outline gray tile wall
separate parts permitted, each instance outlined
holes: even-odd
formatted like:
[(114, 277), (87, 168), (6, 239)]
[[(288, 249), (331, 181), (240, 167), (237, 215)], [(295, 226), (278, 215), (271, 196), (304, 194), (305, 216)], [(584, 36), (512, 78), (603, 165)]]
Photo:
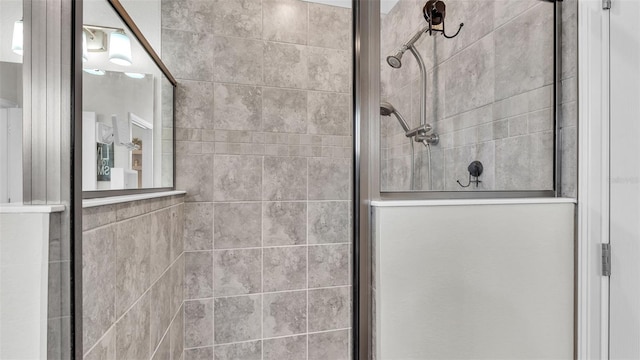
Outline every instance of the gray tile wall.
[[(417, 44), (428, 68), (427, 120), (441, 136), (440, 144), (432, 147), (430, 175), (428, 153), (422, 145), (416, 144), (416, 182), (418, 190), (540, 190), (553, 188), (553, 4), (532, 0), (448, 0), (446, 25), (452, 33), (461, 21), (465, 24), (459, 36), (453, 39), (424, 36)], [(401, 0), (390, 12), (382, 17), (381, 52), (381, 98), (391, 102), (404, 115), (412, 126), (419, 125), (419, 74), (417, 65), (410, 53), (404, 55), (402, 69), (393, 69), (387, 65), (386, 58), (426, 22), (421, 17), (422, 0)], [(563, 1), (563, 114), (561, 135), (563, 156), (562, 193), (567, 196), (575, 196), (576, 122), (575, 99), (577, 52), (576, 17), (577, 1)], [(382, 117), (381, 179), (383, 190), (408, 190), (410, 185), (411, 147), (394, 118)], [(480, 188), (461, 188), (455, 180), (468, 180), (467, 164), (478, 159), (485, 165)]]
[(350, 242), (351, 72), (351, 10), (295, 0), (162, 0), (163, 58), (179, 82), (176, 101), (177, 187), (185, 190), (185, 288), (184, 323), (185, 359), (348, 359), (350, 318)]
[(182, 358), (184, 344), (183, 315), (185, 272), (185, 260), (183, 238), (185, 212), (184, 195), (88, 208), (83, 211), (83, 343), (86, 359), (171, 359), (178, 360)]
[(63, 233), (62, 223), (67, 213), (51, 213), (49, 221), (49, 243), (48, 310), (47, 353), (48, 359), (70, 359), (71, 337), (71, 307), (70, 298), (71, 294), (70, 285), (71, 278), (70, 273), (71, 268), (69, 238), (68, 234)]

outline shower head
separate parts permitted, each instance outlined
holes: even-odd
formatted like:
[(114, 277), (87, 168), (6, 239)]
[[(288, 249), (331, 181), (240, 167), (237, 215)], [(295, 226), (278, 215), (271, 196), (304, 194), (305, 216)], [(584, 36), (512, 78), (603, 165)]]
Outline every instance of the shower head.
[(393, 105), (387, 102), (382, 101), (380, 104), (380, 112), (381, 116), (389, 116), (392, 114), (396, 117), (406, 134), (410, 131), (409, 127), (406, 121), (403, 117), (393, 106)]
[(416, 51), (414, 45), (429, 28), (429, 25), (426, 25), (414, 34), (407, 42), (402, 45), (402, 47), (393, 54), (387, 57), (387, 62), (391, 67), (396, 69), (401, 68), (402, 64), (401, 60), (403, 55), (407, 50)]
[(381, 102), (380, 105), (380, 114), (383, 116), (389, 116), (393, 113), (395, 112), (395, 108), (390, 103), (386, 102)]
[(400, 50), (394, 54), (387, 57), (387, 62), (391, 67), (396, 69), (401, 68), (402, 64), (401, 60), (404, 53), (404, 51)]

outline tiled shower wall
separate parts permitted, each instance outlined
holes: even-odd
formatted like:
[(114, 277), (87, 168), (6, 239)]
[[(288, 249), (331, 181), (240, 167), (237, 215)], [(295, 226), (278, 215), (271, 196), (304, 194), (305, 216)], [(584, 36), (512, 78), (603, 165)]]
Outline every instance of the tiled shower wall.
[(86, 360), (101, 359), (168, 359), (178, 360), (182, 358), (183, 346), (183, 298), (184, 270), (183, 240), (184, 218), (184, 195), (95, 207), (85, 208), (83, 212), (83, 348)]
[[(425, 60), (428, 74), (427, 85), (427, 120), (440, 136), (440, 144), (431, 147), (431, 174), (429, 170), (428, 153), (423, 145), (416, 144), (415, 177), (417, 190), (477, 190), (473, 188), (462, 189), (455, 181), (459, 179), (464, 184), (468, 178), (467, 165), (474, 160), (480, 160), (485, 167), (478, 190), (540, 190), (553, 189), (553, 4), (536, 0), (449, 0), (447, 4), (446, 25), (448, 34), (455, 33), (459, 23), (464, 22), (460, 35), (452, 39), (424, 36), (416, 45)], [(420, 81), (417, 63), (409, 52), (404, 55), (402, 69), (392, 69), (386, 62), (386, 57), (410, 38), (425, 22), (421, 14), (423, 0), (402, 0), (387, 14), (381, 17), (381, 98), (391, 102), (415, 128), (419, 123)], [(576, 95), (577, 34), (576, 1), (563, 1), (563, 103), (562, 137), (563, 165), (563, 195), (575, 196)], [(381, 117), (382, 141), (382, 185), (384, 190), (408, 190), (410, 186), (411, 147), (394, 117)]]
[(66, 214), (57, 212), (50, 214), (49, 225), (49, 246), (48, 301), (47, 320), (48, 324), (47, 339), (47, 353), (48, 359), (70, 359), (70, 352), (71, 306), (70, 299), (71, 294), (70, 287), (71, 278), (70, 274), (71, 262), (69, 242), (69, 238), (68, 234), (63, 234), (63, 228), (62, 223)]
[(177, 161), (177, 187), (187, 191), (185, 209), (185, 359), (349, 359), (350, 295), (350, 238), (351, 74), (351, 10), (295, 0), (224, 0), (188, 1), (167, 0), (162, 2), (162, 55), (179, 82), (176, 103)]

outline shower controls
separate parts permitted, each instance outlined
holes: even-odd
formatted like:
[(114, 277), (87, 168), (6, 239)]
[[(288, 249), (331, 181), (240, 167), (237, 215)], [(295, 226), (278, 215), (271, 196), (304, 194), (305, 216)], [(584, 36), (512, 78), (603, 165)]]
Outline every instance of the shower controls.
[(476, 160), (470, 163), (467, 169), (469, 173), (469, 179), (467, 185), (463, 185), (459, 180), (456, 180), (459, 185), (464, 188), (469, 187), (472, 183), (476, 184), (476, 189), (482, 181), (479, 180), (479, 178), (483, 172), (483, 166), (481, 162)]

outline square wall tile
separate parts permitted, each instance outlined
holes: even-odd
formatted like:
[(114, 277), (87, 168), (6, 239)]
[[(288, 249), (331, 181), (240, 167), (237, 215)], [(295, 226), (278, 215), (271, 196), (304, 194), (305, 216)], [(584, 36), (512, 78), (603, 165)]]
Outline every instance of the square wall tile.
[(229, 155), (217, 155), (215, 158), (216, 169), (213, 180), (214, 194), (215, 201), (230, 201), (261, 200), (262, 182), (262, 158), (257, 156)]
[(262, 34), (262, 5), (261, 0), (215, 0), (211, 1), (205, 1), (213, 4), (213, 19), (209, 21), (213, 24), (213, 30), (215, 35), (230, 36), (250, 38), (260, 38)]
[(282, 337), (283, 338), (265, 339), (263, 342), (263, 360), (269, 360), (296, 359), (306, 359), (307, 355), (307, 335), (298, 335), (300, 336)]
[(261, 339), (261, 295), (250, 295), (244, 296), (219, 298), (215, 299), (215, 344), (222, 344), (257, 339)]
[(215, 129), (232, 130), (243, 130), (258, 131), (262, 130), (262, 89), (258, 87), (220, 84), (216, 84), (214, 88), (214, 97), (213, 101), (214, 105), (214, 119)]
[(213, 200), (214, 161), (213, 155), (209, 154), (203, 155), (176, 155), (176, 189), (182, 190), (186, 190), (185, 202), (204, 202)]
[(307, 248), (302, 246), (290, 247), (265, 248), (263, 255), (263, 291), (267, 292), (278, 291), (302, 289), (306, 288), (307, 284)]
[(308, 206), (309, 208), (308, 224), (309, 244), (345, 243), (351, 241), (350, 230), (350, 205), (348, 201), (326, 201), (324, 202), (309, 202)]
[(351, 131), (350, 94), (345, 94), (318, 92), (310, 91), (308, 94), (308, 130), (309, 134), (331, 135), (339, 135), (343, 136), (350, 135)]
[(307, 196), (307, 159), (300, 157), (273, 157), (265, 156), (264, 161), (263, 188), (263, 199), (268, 200), (305, 200)]
[(214, 355), (214, 350), (212, 346), (208, 347), (194, 348), (189, 349), (185, 349), (184, 352), (183, 360), (212, 360)]
[(351, 80), (350, 69), (351, 67), (349, 51), (310, 47), (308, 51), (308, 88), (315, 90), (330, 91), (347, 93), (351, 86)]
[(214, 84), (209, 82), (181, 80), (176, 89), (175, 113), (176, 115), (176, 127), (188, 129), (213, 129), (213, 118), (214, 110), (212, 101), (214, 90)]
[(213, 299), (207, 299), (205, 300), (201, 300), (185, 301), (184, 306), (184, 345), (186, 348), (193, 347), (201, 347), (213, 345), (213, 338), (214, 312)]
[(316, 158), (309, 158), (309, 200), (349, 200), (351, 195), (350, 192), (350, 159)]
[(265, 202), (263, 205), (263, 236), (264, 246), (285, 245), (299, 245), (306, 244), (307, 240), (307, 204), (302, 202)]
[(330, 288), (309, 290), (309, 331), (312, 332), (349, 328), (351, 320), (351, 287), (338, 287), (336, 288)]
[(211, 297), (213, 296), (213, 251), (200, 251), (198, 252), (185, 252), (185, 299), (197, 299)]
[(342, 244), (332, 245), (323, 245), (309, 246), (309, 288), (329, 287), (333, 286), (346, 285), (350, 285), (350, 244)]
[(263, 337), (268, 338), (305, 333), (307, 329), (307, 291), (297, 291), (295, 292), (283, 292), (264, 294), (263, 299)]
[(306, 89), (307, 85), (307, 50), (306, 46), (279, 43), (267, 42), (264, 48), (264, 84), (268, 86)]
[(210, 81), (214, 78), (213, 56), (214, 52), (212, 50), (213, 36), (205, 33), (196, 33), (176, 30), (162, 29), (162, 58), (175, 77), (180, 79)]
[(214, 245), (215, 249), (225, 249), (236, 248), (257, 247), (261, 246), (262, 237), (261, 233), (262, 207), (260, 203), (216, 203), (214, 209), (215, 209), (214, 224)]
[(213, 75), (214, 81), (219, 82), (243, 84), (248, 84), (253, 85), (262, 83), (263, 61), (263, 56), (264, 42), (259, 40), (223, 37), (217, 36), (213, 38), (213, 46), (214, 60)]
[(201, 33), (210, 33), (213, 29), (213, 22), (210, 21), (214, 13), (213, 3), (209, 1), (195, 0), (161, 0), (161, 25), (163, 29), (169, 29), (178, 30)]
[(226, 345), (221, 345), (215, 346), (215, 355), (214, 360), (262, 360), (262, 341), (252, 341)]
[(214, 258), (214, 265), (215, 283), (214, 281), (215, 297), (224, 296), (248, 294), (261, 292), (262, 286), (262, 249), (241, 249), (239, 250), (229, 250), (215, 251)]
[(213, 224), (214, 218), (213, 214), (214, 206), (212, 203), (185, 203), (184, 208), (184, 250), (211, 250), (213, 247)]
[(349, 334), (350, 330), (340, 330), (338, 331), (326, 332), (313, 334), (309, 334), (309, 349), (308, 360), (324, 360), (328, 359), (337, 360), (350, 360)]
[(306, 133), (307, 129), (307, 92), (300, 90), (293, 90), (273, 88), (263, 88), (263, 98), (262, 102), (263, 108), (263, 112), (264, 131), (276, 132), (299, 133)]
[(308, 6), (306, 2), (295, 0), (263, 0), (263, 37), (267, 40), (300, 44), (307, 44), (308, 17)]
[(351, 32), (352, 14), (351, 9), (334, 6), (330, 6), (322, 4), (309, 3), (309, 13), (313, 15), (309, 19), (309, 33), (308, 38), (310, 46), (314, 46), (346, 50), (350, 50), (351, 42)]

